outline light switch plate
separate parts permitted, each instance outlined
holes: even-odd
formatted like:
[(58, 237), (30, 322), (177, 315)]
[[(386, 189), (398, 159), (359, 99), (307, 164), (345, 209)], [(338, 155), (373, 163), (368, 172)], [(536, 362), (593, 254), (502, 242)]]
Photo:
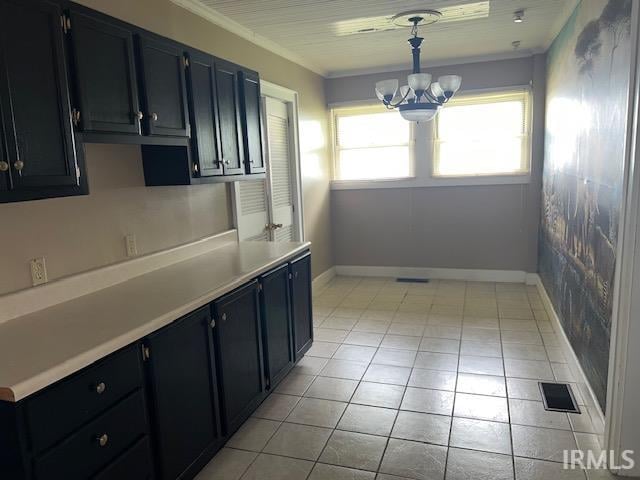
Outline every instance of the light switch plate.
[(138, 255), (137, 244), (137, 240), (135, 234), (129, 234), (125, 236), (125, 241), (126, 251), (127, 257), (133, 257)]
[(30, 268), (33, 286), (41, 285), (48, 282), (47, 272), (46, 268), (45, 257), (39, 257), (31, 260), (30, 263)]

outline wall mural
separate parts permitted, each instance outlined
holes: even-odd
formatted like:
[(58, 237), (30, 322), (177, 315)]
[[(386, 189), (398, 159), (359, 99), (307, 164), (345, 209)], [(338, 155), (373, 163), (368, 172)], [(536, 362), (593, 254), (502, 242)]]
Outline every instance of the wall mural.
[(630, 32), (631, 0), (582, 0), (548, 52), (545, 148), (539, 268), (542, 281), (560, 317), (563, 327), (603, 409), (605, 408), (614, 275), (617, 239), (623, 184), (623, 164), (630, 57)]

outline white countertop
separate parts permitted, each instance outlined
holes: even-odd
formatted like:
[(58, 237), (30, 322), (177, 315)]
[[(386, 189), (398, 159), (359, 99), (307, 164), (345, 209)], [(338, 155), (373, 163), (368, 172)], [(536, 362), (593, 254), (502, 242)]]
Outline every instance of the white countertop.
[(309, 248), (309, 243), (240, 242), (222, 246), (209, 252), (133, 278), (109, 287), (8, 321), (0, 324), (0, 400), (16, 402), (87, 366), (105, 356), (137, 340), (243, 284), (262, 273)]

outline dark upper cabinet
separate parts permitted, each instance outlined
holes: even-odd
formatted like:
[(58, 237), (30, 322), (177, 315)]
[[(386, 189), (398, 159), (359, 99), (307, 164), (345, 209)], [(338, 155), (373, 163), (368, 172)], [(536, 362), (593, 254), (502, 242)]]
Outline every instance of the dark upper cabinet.
[(142, 91), (144, 122), (147, 134), (151, 135), (184, 137), (189, 136), (189, 129), (185, 71), (185, 64), (184, 49), (177, 44), (157, 39), (148, 35), (140, 35), (138, 38), (140, 71)]
[(215, 70), (217, 97), (218, 103), (221, 156), (224, 166), (224, 175), (240, 175), (245, 172), (241, 112), (239, 89), (239, 79), (240, 67), (229, 62), (216, 59)]
[(263, 371), (262, 350), (257, 281), (253, 281), (247, 285), (222, 297), (213, 303), (214, 318), (217, 324), (214, 330), (222, 405), (221, 411), (226, 435), (232, 434), (252, 412), (264, 397), (265, 389)]
[(214, 60), (211, 56), (198, 52), (191, 51), (188, 55), (189, 63), (187, 71), (189, 106), (191, 126), (191, 143), (193, 158), (193, 174), (204, 177), (223, 174), (223, 164), (220, 154), (220, 138), (217, 119), (217, 102)]
[(69, 90), (67, 77), (64, 33), (61, 21), (62, 12), (58, 3), (42, 0), (0, 0), (0, 105), (2, 109), (3, 162), (0, 166), (0, 184), (0, 201), (23, 200), (86, 193), (86, 185), (81, 158), (76, 149), (72, 127)]
[(311, 254), (308, 253), (291, 262), (290, 266), (291, 280), (291, 307), (293, 319), (294, 342), (295, 356), (296, 362), (310, 347), (313, 340), (312, 300), (311, 291)]
[(268, 383), (267, 387), (272, 389), (286, 374), (293, 365), (294, 359), (292, 341), (292, 334), (291, 315), (289, 297), (289, 272), (287, 264), (260, 277), (261, 291), (260, 299), (263, 341), (265, 364), (265, 372)]
[(266, 173), (263, 148), (262, 133), (261, 98), (259, 78), (257, 72), (242, 70), (239, 76), (241, 96), (242, 123), (243, 129), (243, 143), (246, 174)]
[(140, 134), (142, 114), (139, 104), (135, 64), (133, 34), (131, 30), (87, 9), (72, 7), (70, 12), (72, 48), (78, 111), (76, 123), (85, 132)]
[(148, 349), (148, 362), (151, 392), (151, 411), (155, 428), (156, 447), (159, 477), (163, 479), (178, 479), (202, 454), (214, 448), (220, 439), (217, 403), (216, 373), (211, 330), (209, 308), (205, 307), (147, 337), (144, 344)]

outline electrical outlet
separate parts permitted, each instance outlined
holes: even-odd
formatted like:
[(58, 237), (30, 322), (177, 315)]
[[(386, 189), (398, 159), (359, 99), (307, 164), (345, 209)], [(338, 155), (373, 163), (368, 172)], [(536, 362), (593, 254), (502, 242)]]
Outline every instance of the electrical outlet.
[(129, 234), (125, 236), (125, 240), (126, 250), (127, 257), (133, 257), (138, 255), (137, 244), (137, 242), (135, 234)]
[(45, 257), (39, 257), (31, 260), (30, 263), (30, 268), (33, 286), (41, 285), (48, 282), (47, 272), (46, 268)]

